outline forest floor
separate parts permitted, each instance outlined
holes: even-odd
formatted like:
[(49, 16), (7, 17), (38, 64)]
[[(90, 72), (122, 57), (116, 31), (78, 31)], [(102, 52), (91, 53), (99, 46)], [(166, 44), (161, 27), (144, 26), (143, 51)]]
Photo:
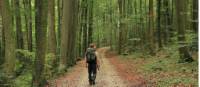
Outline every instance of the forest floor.
[[(139, 75), (127, 72), (130, 67), (128, 67), (129, 65), (125, 63), (127, 62), (121, 63), (119, 63), (120, 60), (115, 59), (112, 57), (117, 57), (109, 54), (106, 54), (108, 49), (109, 48), (102, 48), (98, 50), (98, 56), (100, 59), (100, 63), (101, 63), (99, 71), (97, 73), (96, 84), (92, 86), (89, 85), (88, 80), (88, 76), (87, 69), (83, 60), (78, 62), (77, 65), (76, 65), (72, 68), (63, 76), (51, 82), (49, 86), (52, 87), (146, 87), (144, 79)], [(127, 67), (128, 68), (123, 68), (123, 67)]]

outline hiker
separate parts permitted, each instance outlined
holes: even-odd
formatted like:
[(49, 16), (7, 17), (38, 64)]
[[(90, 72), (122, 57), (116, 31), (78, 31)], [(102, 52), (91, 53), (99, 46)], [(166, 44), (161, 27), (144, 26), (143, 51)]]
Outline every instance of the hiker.
[(88, 49), (86, 51), (85, 58), (86, 62), (86, 66), (88, 69), (88, 73), (89, 83), (90, 85), (94, 85), (95, 83), (96, 76), (97, 70), (98, 68), (99, 70), (99, 62), (97, 57), (96, 46), (95, 44), (90, 44)]

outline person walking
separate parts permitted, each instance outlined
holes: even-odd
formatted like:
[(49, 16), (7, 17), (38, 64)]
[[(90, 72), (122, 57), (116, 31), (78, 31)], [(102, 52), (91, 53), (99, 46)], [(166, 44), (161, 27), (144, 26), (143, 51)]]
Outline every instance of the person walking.
[(95, 81), (97, 72), (97, 69), (99, 69), (99, 62), (97, 57), (96, 46), (95, 44), (91, 44), (90, 43), (89, 48), (87, 48), (85, 56), (86, 64), (87, 69), (88, 67), (88, 74), (89, 84), (91, 85), (95, 85)]

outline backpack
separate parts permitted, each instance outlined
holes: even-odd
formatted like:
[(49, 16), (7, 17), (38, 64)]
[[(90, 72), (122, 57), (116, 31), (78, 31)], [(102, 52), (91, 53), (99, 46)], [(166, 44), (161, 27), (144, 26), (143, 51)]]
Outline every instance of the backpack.
[(95, 63), (96, 62), (96, 58), (95, 49), (93, 48), (88, 48), (86, 54), (86, 59), (87, 63), (91, 63), (94, 62)]

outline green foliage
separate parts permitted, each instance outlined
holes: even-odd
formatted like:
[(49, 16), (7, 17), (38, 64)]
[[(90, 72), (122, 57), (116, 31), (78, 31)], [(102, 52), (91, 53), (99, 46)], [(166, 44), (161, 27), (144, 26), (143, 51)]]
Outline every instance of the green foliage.
[(35, 56), (35, 52), (31, 52), (27, 50), (19, 49), (16, 50), (17, 54), (23, 55), (22, 56), (22, 57), (28, 60), (33, 61), (34, 61)]
[(55, 71), (56, 67), (53, 67), (56, 65), (53, 65), (53, 61), (55, 61), (54, 57), (55, 59), (55, 55), (51, 53), (49, 53), (48, 55), (47, 53), (45, 60), (46, 58), (45, 63), (44, 75), (46, 79), (51, 79), (52, 78)]
[(19, 77), (14, 80), (14, 87), (31, 87), (32, 77), (32, 73), (31, 72), (27, 72), (23, 74), (19, 76)]
[(4, 73), (1, 69), (0, 72), (0, 87), (8, 86), (12, 86), (12, 84), (13, 80), (9, 79), (12, 77), (8, 76), (6, 75), (8, 74)]

